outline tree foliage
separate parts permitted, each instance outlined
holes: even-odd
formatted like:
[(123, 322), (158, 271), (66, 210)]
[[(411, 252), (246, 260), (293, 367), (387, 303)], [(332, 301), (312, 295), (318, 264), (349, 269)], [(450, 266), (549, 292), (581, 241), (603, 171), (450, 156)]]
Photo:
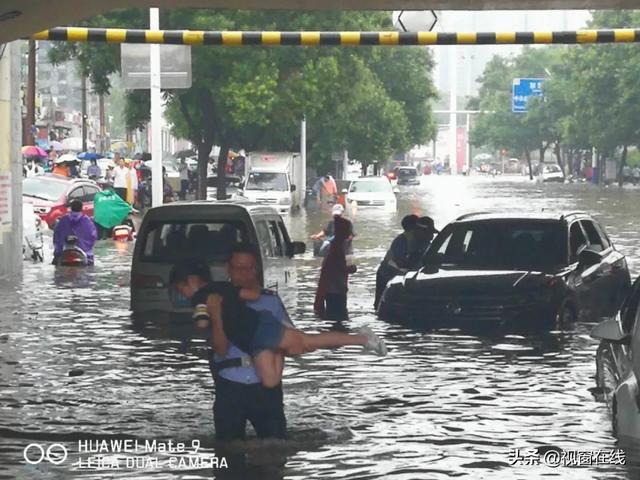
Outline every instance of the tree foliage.
[[(494, 58), (487, 66), (481, 80), (482, 85), (475, 105), (482, 110), (491, 112), (481, 116), (472, 133), (472, 141), (477, 145), (485, 145), (498, 149), (505, 148), (511, 151), (525, 154), (537, 148), (543, 153), (548, 146), (553, 146), (557, 162), (568, 171), (573, 171), (572, 162), (564, 166), (563, 152), (574, 161), (588, 156), (593, 148), (597, 149), (600, 158), (620, 157), (620, 173), (625, 163), (628, 147), (640, 145), (640, 88), (637, 81), (640, 76), (640, 53), (635, 45), (613, 44), (554, 46), (539, 48), (525, 48), (519, 56), (510, 59)], [(521, 77), (544, 77), (543, 98), (530, 100), (527, 114), (511, 114), (511, 79)], [(633, 11), (602, 11), (593, 13), (590, 28), (633, 28), (640, 20), (640, 13)]]
[[(433, 64), (428, 50), (419, 47), (397, 49), (386, 47), (349, 48), (331, 47), (314, 48), (296, 47), (193, 47), (192, 52), (192, 88), (165, 92), (166, 116), (177, 136), (189, 139), (198, 148), (200, 173), (203, 183), (209, 153), (213, 145), (220, 145), (219, 172), (230, 146), (252, 149), (295, 151), (299, 149), (300, 121), (306, 116), (308, 128), (308, 161), (311, 166), (324, 169), (331, 164), (334, 153), (347, 149), (352, 157), (366, 163), (385, 160), (395, 151), (402, 151), (432, 139), (436, 132), (429, 103), (437, 96), (430, 77)], [(161, 27), (165, 29), (230, 30), (383, 30), (391, 28), (390, 14), (381, 12), (316, 12), (230, 11), (179, 9), (162, 12)], [(92, 44), (78, 47), (63, 46), (54, 54), (61, 58), (77, 57), (86, 72), (97, 71), (101, 79), (90, 77), (94, 87), (108, 92), (108, 79), (119, 67), (119, 49), (106, 44), (98, 47), (112, 50), (104, 52)], [(93, 26), (145, 27), (145, 13), (140, 10), (127, 10), (94, 18), (84, 24)], [(126, 118), (130, 127), (140, 126), (147, 118), (148, 94), (129, 94)]]

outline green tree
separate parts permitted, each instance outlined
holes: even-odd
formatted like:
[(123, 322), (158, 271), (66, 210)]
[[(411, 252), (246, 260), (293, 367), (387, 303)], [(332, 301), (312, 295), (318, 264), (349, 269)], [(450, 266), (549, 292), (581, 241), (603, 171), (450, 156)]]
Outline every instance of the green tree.
[[(189, 139), (197, 147), (199, 159), (200, 195), (204, 195), (208, 155), (213, 145), (221, 145), (217, 171), (223, 172), (229, 147), (236, 146), (248, 149), (297, 150), (299, 142), (299, 123), (304, 115), (308, 122), (308, 161), (311, 166), (327, 166), (335, 152), (345, 149), (364, 163), (380, 159), (385, 160), (393, 151), (406, 149), (429, 140), (435, 135), (435, 126), (431, 116), (430, 102), (436, 95), (429, 76), (433, 65), (427, 49), (421, 48), (395, 49), (386, 47), (358, 48), (251, 47), (245, 48), (193, 47), (192, 52), (193, 84), (190, 89), (165, 92), (166, 116), (177, 136)], [(161, 27), (169, 29), (234, 30), (377, 30), (391, 28), (390, 15), (382, 12), (275, 12), (225, 11), (186, 9), (162, 12)], [(128, 95), (127, 122), (131, 127), (146, 120), (148, 94), (136, 92)], [(102, 72), (117, 72), (119, 50), (107, 45), (112, 51), (97, 58), (87, 54), (87, 71), (91, 70), (93, 62), (102, 64)], [(135, 24), (128, 23), (126, 12), (120, 12), (106, 24), (133, 27), (144, 26), (144, 15), (137, 10), (130, 15)], [(92, 25), (105, 21), (106, 15), (88, 23)], [(217, 192), (224, 196), (223, 178)]]

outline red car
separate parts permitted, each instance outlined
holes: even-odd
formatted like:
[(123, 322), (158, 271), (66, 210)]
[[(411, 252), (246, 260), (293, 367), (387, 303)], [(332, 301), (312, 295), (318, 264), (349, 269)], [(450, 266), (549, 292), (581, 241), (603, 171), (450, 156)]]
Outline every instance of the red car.
[(83, 202), (83, 213), (92, 217), (94, 212), (94, 195), (102, 189), (94, 182), (86, 179), (72, 179), (52, 174), (45, 174), (23, 179), (23, 201), (33, 204), (35, 212), (52, 230), (59, 218), (68, 213), (68, 205), (73, 200), (78, 199)]

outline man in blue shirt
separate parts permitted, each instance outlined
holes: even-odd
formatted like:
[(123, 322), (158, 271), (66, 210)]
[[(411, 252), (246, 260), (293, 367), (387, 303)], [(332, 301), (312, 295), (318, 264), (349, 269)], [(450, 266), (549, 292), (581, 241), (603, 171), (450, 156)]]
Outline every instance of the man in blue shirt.
[[(213, 409), (216, 434), (216, 438), (221, 441), (244, 440), (247, 420), (251, 422), (259, 438), (286, 438), (286, 418), (284, 413), (282, 383), (273, 388), (267, 388), (262, 385), (251, 360), (251, 356), (231, 343), (224, 356), (216, 354), (214, 348), (209, 348), (209, 361), (216, 387), (216, 395)], [(259, 288), (257, 270), (258, 264), (255, 250), (239, 247), (233, 249), (227, 264), (227, 270), (231, 283), (237, 287), (252, 289)], [(259, 300), (247, 303), (250, 307), (258, 311), (268, 311), (284, 323), (293, 325), (281, 300), (275, 292), (263, 290)]]

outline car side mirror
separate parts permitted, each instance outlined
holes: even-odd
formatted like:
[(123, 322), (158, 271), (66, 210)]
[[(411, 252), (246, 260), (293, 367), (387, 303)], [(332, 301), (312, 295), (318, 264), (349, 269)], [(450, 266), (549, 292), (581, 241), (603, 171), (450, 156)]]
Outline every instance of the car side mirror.
[(296, 191), (296, 185), (291, 185), (290, 190), (292, 192)]
[(393, 191), (394, 195), (395, 194), (401, 193), (400, 192), (398, 188), (394, 188)]
[(588, 248), (583, 248), (578, 255), (578, 261), (580, 266), (589, 267), (598, 263), (601, 261), (601, 255), (597, 252)]
[(287, 252), (289, 257), (293, 257), (294, 255), (301, 254), (305, 253), (306, 249), (306, 245), (304, 242), (294, 241), (295, 242), (291, 242), (288, 246), (288, 252)]
[(435, 274), (440, 270), (441, 262), (439, 255), (428, 257), (425, 261), (424, 266), (422, 270), (424, 273), (431, 274)]
[(610, 318), (605, 318), (591, 330), (590, 336), (595, 339), (604, 340), (620, 344), (630, 344), (631, 336), (623, 331), (620, 323), (617, 317), (608, 317)]
[(348, 192), (348, 190), (346, 189), (342, 189), (341, 192), (341, 194), (347, 194)]

